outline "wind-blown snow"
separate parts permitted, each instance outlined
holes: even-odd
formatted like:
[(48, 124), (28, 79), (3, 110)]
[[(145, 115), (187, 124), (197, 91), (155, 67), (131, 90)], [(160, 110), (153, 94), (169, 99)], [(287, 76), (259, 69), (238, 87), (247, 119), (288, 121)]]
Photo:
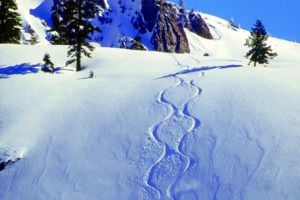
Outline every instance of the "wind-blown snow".
[[(206, 20), (215, 31), (216, 40), (208, 40), (200, 38), (193, 33), (187, 32), (192, 52), (184, 55), (126, 50), (96, 47), (91, 59), (83, 59), (84, 71), (74, 72), (72, 67), (64, 68), (68, 47), (45, 45), (30, 46), (20, 45), (0, 45), (0, 161), (21, 159), (0, 172), (0, 199), (189, 199), (279, 199), (297, 199), (300, 194), (300, 147), (300, 100), (299, 62), (300, 44), (270, 38), (270, 44), (279, 55), (266, 67), (261, 66), (255, 67), (247, 66), (248, 62), (243, 56), (247, 50), (243, 45), (249, 33), (243, 30), (234, 31), (227, 27), (226, 21), (212, 16), (203, 14)], [(61, 69), (53, 73), (45, 73), (40, 70), (43, 57), (47, 51), (56, 67)], [(92, 79), (88, 78), (91, 69), (96, 77)], [(203, 53), (209, 53), (210, 57), (204, 57)]]

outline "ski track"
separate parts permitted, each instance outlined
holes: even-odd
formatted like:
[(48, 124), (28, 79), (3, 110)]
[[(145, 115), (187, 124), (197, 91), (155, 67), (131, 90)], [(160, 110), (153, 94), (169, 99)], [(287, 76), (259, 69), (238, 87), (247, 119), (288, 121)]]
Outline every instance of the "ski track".
[[(176, 64), (182, 68), (180, 71), (161, 77), (162, 78), (171, 78), (176, 81), (173, 85), (160, 91), (156, 102), (163, 105), (168, 108), (169, 112), (163, 120), (151, 126), (148, 130), (148, 134), (153, 142), (164, 148), (162, 154), (148, 169), (143, 179), (144, 189), (151, 194), (155, 193), (154, 199), (178, 199), (187, 192), (186, 194), (192, 195), (196, 199), (201, 198), (193, 188), (187, 191), (176, 191), (177, 186), (181, 184), (184, 179), (194, 173), (193, 170), (198, 167), (199, 162), (196, 157), (192, 152), (188, 153), (187, 149), (190, 145), (192, 135), (198, 135), (198, 130), (201, 126), (201, 121), (190, 112), (197, 99), (202, 93), (202, 89), (195, 83), (204, 77), (206, 70), (231, 68), (236, 67), (241, 67), (241, 65), (213, 66), (204, 67), (200, 65), (200, 61), (194, 58), (198, 67), (181, 64), (179, 59), (173, 54)], [(218, 169), (215, 169), (214, 156), (219, 145), (217, 137), (210, 136), (205, 140), (209, 143), (208, 156), (208, 168), (211, 178), (211, 182), (206, 182), (211, 190), (211, 198), (217, 200), (220, 191), (225, 189), (223, 187), (224, 182), (222, 175), (217, 173)], [(251, 183), (254, 175), (261, 164), (264, 155), (262, 155), (256, 167), (248, 178), (244, 186), (238, 186), (239, 190), (239, 196), (242, 197), (244, 188)], [(182, 78), (183, 75), (199, 73), (199, 76), (195, 76), (187, 78)], [(241, 168), (246, 167), (249, 172), (249, 166), (241, 166), (241, 163), (237, 163)], [(259, 152), (263, 151), (259, 143), (257, 142)], [(228, 157), (231, 162), (235, 164), (234, 158)]]
[[(183, 151), (184, 147), (188, 145), (188, 139), (191, 133), (196, 132), (201, 125), (201, 121), (189, 113), (189, 105), (194, 102), (197, 97), (201, 95), (202, 89), (194, 84), (194, 80), (186, 81), (176, 75), (169, 76), (174, 78), (176, 82), (174, 85), (159, 92), (157, 102), (164, 105), (169, 108), (170, 112), (163, 120), (158, 123), (153, 125), (149, 128), (148, 133), (153, 141), (163, 146), (163, 153), (155, 163), (149, 167), (143, 180), (145, 188), (148, 192), (155, 191), (156, 194), (155, 199), (175, 199), (174, 195), (171, 192), (176, 183), (186, 172), (196, 161), (190, 156)], [(179, 106), (166, 98), (168, 90), (175, 89), (184, 85), (188, 86), (192, 92), (191, 98), (188, 99)], [(172, 118), (177, 119), (183, 119), (184, 124), (179, 128), (182, 128), (189, 125), (189, 120), (191, 123), (190, 127), (183, 131), (182, 135), (176, 140), (176, 136), (171, 134), (167, 136), (164, 132), (164, 127), (169, 125), (168, 121), (172, 122)], [(179, 60), (174, 55), (174, 58), (179, 66), (190, 68), (189, 66), (180, 64)], [(172, 127), (168, 127), (167, 132), (172, 132)], [(201, 72), (199, 77), (204, 76), (204, 72)], [(164, 137), (160, 137), (161, 134)]]

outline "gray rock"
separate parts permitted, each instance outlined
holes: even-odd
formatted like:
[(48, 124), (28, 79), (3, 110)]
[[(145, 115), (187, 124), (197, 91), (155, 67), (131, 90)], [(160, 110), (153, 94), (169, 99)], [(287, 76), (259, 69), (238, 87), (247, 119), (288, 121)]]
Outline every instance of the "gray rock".
[(164, 52), (181, 53), (188, 53), (190, 52), (188, 40), (185, 32), (183, 26), (179, 23), (176, 13), (176, 9), (172, 5), (168, 3), (164, 0), (161, 1), (157, 0), (142, 0), (142, 12), (148, 31), (153, 33), (151, 40), (155, 50)]
[(189, 15), (190, 26), (187, 26), (191, 31), (204, 38), (209, 39), (213, 39), (213, 38), (207, 25), (203, 19), (202, 18), (200, 14), (190, 10)]

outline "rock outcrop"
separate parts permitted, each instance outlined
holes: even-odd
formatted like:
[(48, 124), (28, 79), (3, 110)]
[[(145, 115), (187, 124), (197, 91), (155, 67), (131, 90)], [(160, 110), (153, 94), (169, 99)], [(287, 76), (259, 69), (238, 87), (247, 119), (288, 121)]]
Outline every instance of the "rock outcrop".
[(10, 160), (4, 161), (0, 163), (0, 171), (4, 170), (6, 167), (15, 163), (21, 159), (22, 158), (16, 158), (18, 159), (14, 161)]
[[(184, 11), (184, 17), (180, 16), (179, 19), (182, 19), (182, 23), (183, 23), (185, 28), (187, 28), (192, 32), (193, 32), (202, 37), (208, 39), (213, 39), (213, 38), (206, 23), (205, 22), (202, 18), (201, 15), (193, 10), (191, 11)], [(182, 14), (182, 11), (181, 12)]]
[[(212, 39), (212, 36), (207, 25), (199, 13), (192, 11), (188, 11), (176, 4), (167, 2), (166, 0), (96, 0), (100, 2), (98, 16), (92, 21), (93, 25), (97, 26), (103, 31), (100, 33), (93, 33), (92, 40), (99, 43), (104, 47), (131, 48), (131, 42), (139, 35), (142, 39), (145, 49), (167, 52), (186, 53), (190, 52), (188, 39), (185, 31), (187, 29), (207, 39)], [(53, 7), (59, 7), (65, 1), (59, 0), (41, 0), (40, 6), (30, 9), (30, 14), (40, 20), (41, 24), (33, 23), (26, 20), (29, 14), (24, 11), (23, 22), (25, 25), (22, 38), (22, 42), (24, 43), (31, 38), (28, 27), (31, 25), (41, 43), (48, 43), (56, 33), (54, 32), (48, 32), (51, 28), (47, 25), (53, 25), (51, 17)], [(63, 12), (63, 8), (59, 11)]]
[(171, 5), (173, 4), (168, 3), (164, 0), (142, 0), (142, 14), (144, 18), (146, 26), (148, 31), (153, 33), (151, 40), (151, 44), (153, 44), (155, 50), (160, 51), (167, 52), (186, 53), (190, 52), (188, 40), (186, 34), (182, 25), (178, 20), (176, 13), (176, 9)]
[(15, 163), (21, 159), (18, 154), (14, 149), (9, 148), (0, 145), (0, 171), (1, 171)]
[[(182, 53), (189, 53), (190, 51), (188, 39), (184, 28), (186, 28), (202, 37), (209, 39), (213, 39), (205, 22), (201, 17), (199, 13), (192, 11), (188, 11), (173, 3), (169, 3), (165, 0), (133, 0), (129, 1), (125, 0), (99, 0), (101, 6), (97, 22), (95, 19), (94, 24), (97, 24), (102, 31), (102, 33), (95, 33), (93, 36), (93, 40), (100, 43), (103, 46), (126, 48), (131, 48), (131, 41), (134, 41), (135, 37), (140, 36), (143, 40), (143, 49), (149, 49), (163, 52)], [(59, 4), (62, 0), (55, 0), (54, 5)]]

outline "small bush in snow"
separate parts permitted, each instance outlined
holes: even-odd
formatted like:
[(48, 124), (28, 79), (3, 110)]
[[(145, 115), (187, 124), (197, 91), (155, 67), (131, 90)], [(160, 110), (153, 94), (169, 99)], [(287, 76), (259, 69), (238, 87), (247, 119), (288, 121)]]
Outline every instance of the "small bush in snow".
[(94, 78), (95, 76), (94, 77), (94, 73), (91, 69), (90, 73), (89, 78)]
[(50, 55), (47, 53), (46, 53), (43, 59), (44, 63), (41, 69), (46, 72), (54, 72), (54, 65), (50, 59)]

